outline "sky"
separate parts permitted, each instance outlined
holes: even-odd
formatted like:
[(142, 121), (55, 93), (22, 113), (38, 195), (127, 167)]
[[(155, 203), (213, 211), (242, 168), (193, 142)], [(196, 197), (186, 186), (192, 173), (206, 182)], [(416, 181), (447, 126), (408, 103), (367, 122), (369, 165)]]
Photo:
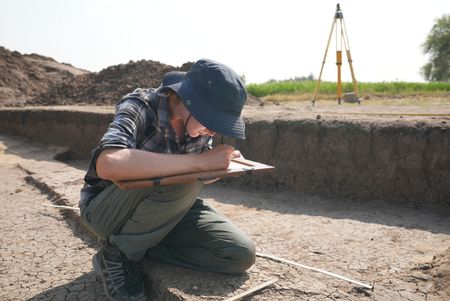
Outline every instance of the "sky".
[[(133, 0), (0, 0), (0, 46), (23, 53), (37, 53), (96, 73), (109, 66), (143, 59), (156, 61), (174, 66), (180, 66), (185, 62), (208, 58), (224, 63), (246, 78), (246, 83), (261, 83), (272, 79), (281, 80), (313, 74), (317, 78), (319, 74), (335, 14), (336, 4), (340, 3), (344, 18), (356, 79), (363, 82), (398, 81), (423, 82), (420, 69), (428, 60), (421, 47), (437, 18), (450, 13), (450, 0), (343, 0), (339, 1), (323, 0)], [(322, 80), (337, 81), (335, 59), (337, 34), (333, 33), (325, 63)], [(342, 77), (344, 81), (351, 81), (349, 65), (344, 54)]]

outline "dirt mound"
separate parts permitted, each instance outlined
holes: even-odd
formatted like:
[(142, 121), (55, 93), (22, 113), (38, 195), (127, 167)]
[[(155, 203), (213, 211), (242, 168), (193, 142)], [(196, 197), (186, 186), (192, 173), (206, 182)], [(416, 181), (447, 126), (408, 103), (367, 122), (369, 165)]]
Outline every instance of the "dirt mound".
[(118, 101), (121, 97), (139, 87), (158, 87), (165, 73), (172, 70), (179, 70), (182, 68), (178, 68), (158, 62), (149, 60), (141, 60), (136, 62), (132, 61), (126, 64), (111, 66), (96, 73), (85, 74), (72, 79), (68, 79), (50, 86), (48, 90), (27, 103), (30, 104), (40, 104), (44, 105), (53, 104), (78, 104), (82, 103), (99, 104), (113, 104)]
[[(35, 54), (23, 55), (16, 51), (10, 51), (0, 46), (0, 106), (45, 105), (67, 105), (80, 104), (113, 105), (126, 94), (139, 87), (158, 87), (161, 83), (163, 76), (168, 72), (173, 70), (188, 71), (192, 65), (192, 61), (185, 63), (180, 67), (175, 67), (151, 60), (130, 61), (129, 63), (111, 66), (98, 72), (92, 73), (88, 71), (76, 68), (68, 64), (57, 62), (51, 58)], [(251, 105), (262, 104), (262, 100), (250, 95), (246, 103)]]
[(27, 105), (53, 105), (86, 103), (95, 104), (113, 104), (123, 96), (138, 87), (158, 87), (165, 73), (172, 70), (188, 70), (193, 63), (185, 63), (179, 68), (149, 60), (131, 61), (126, 64), (115, 65), (94, 73), (74, 67), (68, 64), (57, 62), (51, 58), (35, 54), (22, 54), (16, 51), (12, 51), (0, 46), (0, 105), (6, 106)]
[[(111, 66), (97, 73), (91, 73), (78, 76), (72, 79), (66, 79), (53, 85), (44, 93), (27, 102), (27, 104), (52, 105), (71, 104), (82, 104), (113, 105), (126, 94), (131, 92), (138, 87), (146, 88), (151, 87), (157, 87), (161, 84), (163, 77), (167, 72), (175, 70), (184, 71), (188, 71), (193, 63), (191, 62), (184, 63), (181, 67), (175, 67), (163, 64), (157, 61), (146, 60), (135, 61), (128, 62), (130, 63)], [(262, 104), (261, 100), (253, 96), (249, 95), (246, 103), (251, 105)]]
[(88, 71), (76, 68), (68, 64), (56, 62), (54, 59), (36, 54), (22, 54), (16, 51), (12, 51), (0, 46), (0, 105), (15, 105), (22, 104), (26, 101), (32, 99), (46, 91), (49, 86), (57, 84), (64, 80), (68, 81), (78, 76), (88, 73)]

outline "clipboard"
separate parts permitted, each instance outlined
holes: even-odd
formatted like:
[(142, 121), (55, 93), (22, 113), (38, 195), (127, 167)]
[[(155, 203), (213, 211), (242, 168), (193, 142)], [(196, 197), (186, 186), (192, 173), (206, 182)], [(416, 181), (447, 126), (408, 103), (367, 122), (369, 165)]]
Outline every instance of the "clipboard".
[(231, 160), (229, 167), (224, 170), (217, 170), (191, 173), (157, 178), (133, 180), (116, 181), (115, 183), (119, 188), (124, 189), (144, 188), (147, 187), (186, 183), (196, 181), (205, 181), (218, 178), (233, 177), (271, 172), (275, 172), (275, 167), (261, 163), (241, 158), (236, 158)]

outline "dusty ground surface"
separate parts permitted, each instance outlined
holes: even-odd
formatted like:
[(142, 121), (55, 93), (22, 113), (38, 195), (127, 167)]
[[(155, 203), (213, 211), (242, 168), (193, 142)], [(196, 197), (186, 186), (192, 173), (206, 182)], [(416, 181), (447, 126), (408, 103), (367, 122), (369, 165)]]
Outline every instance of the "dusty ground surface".
[[(146, 261), (145, 266), (150, 269), (148, 287), (149, 293), (157, 300), (223, 300), (276, 277), (278, 282), (244, 300), (327, 300), (331, 299), (364, 300), (445, 300), (450, 298), (450, 211), (441, 209), (419, 209), (384, 201), (377, 202), (339, 201), (286, 192), (256, 191), (238, 189), (222, 184), (210, 186), (202, 192), (202, 197), (224, 213), (254, 239), (258, 252), (271, 254), (349, 277), (375, 286), (373, 291), (364, 289), (357, 285), (328, 276), (258, 257), (256, 265), (240, 277), (198, 272)], [(100, 280), (92, 273), (90, 258), (95, 252), (95, 240), (79, 226), (76, 211), (61, 211), (43, 206), (42, 203), (59, 202), (72, 206), (76, 205), (86, 162), (69, 162), (65, 164), (52, 159), (56, 150), (47, 150), (12, 137), (0, 136), (0, 171), (2, 175), (0, 221), (1, 240), (0, 249), (0, 300), (102, 300)], [(37, 185), (52, 198), (48, 199), (29, 183)]]
[[(297, 100), (275, 102), (271, 101), (266, 101), (250, 96), (249, 104), (245, 105), (242, 113), (245, 118), (253, 120), (274, 120), (278, 119), (289, 120), (294, 120), (303, 118), (307, 118), (327, 120), (335, 119), (342, 120), (350, 120), (381, 123), (388, 121), (389, 122), (427, 122), (446, 127), (450, 125), (450, 94), (443, 93), (441, 96), (415, 97), (409, 96), (398, 99), (390, 98), (372, 99), (362, 102), (361, 105), (349, 103), (343, 103), (339, 105), (336, 101), (325, 100), (317, 101), (313, 107), (311, 101), (295, 101)], [(114, 113), (114, 105), (69, 105), (61, 106), (57, 105), (41, 107), (29, 105), (25, 109), (40, 109), (44, 108), (47, 110), (69, 110), (89, 112), (95, 112)]]
[(95, 241), (80, 229), (79, 224), (65, 214), (42, 204), (49, 202), (46, 195), (42, 194), (38, 189), (26, 183), (25, 179), (27, 175), (17, 164), (21, 162), (22, 158), (12, 155), (4, 156), (4, 144), (2, 144), (0, 158), (0, 170), (1, 178), (0, 193), (1, 197), (0, 226), (0, 300), (105, 300), (101, 284), (93, 273), (89, 260), (95, 252), (93, 248)]
[(270, 101), (264, 100), (262, 104), (258, 104), (244, 107), (244, 116), (253, 119), (266, 119), (269, 117), (273, 119), (295, 120), (301, 118), (326, 119), (351, 120), (363, 120), (366, 122), (375, 122), (382, 123), (386, 121), (411, 122), (423, 121), (444, 125), (450, 124), (450, 94), (444, 92), (442, 95), (425, 97), (423, 96), (416, 96), (373, 98), (364, 101), (359, 105), (355, 103), (347, 103), (343, 102), (340, 104), (333, 100), (317, 100), (314, 107), (310, 101), (297, 101), (294, 97), (288, 101)]

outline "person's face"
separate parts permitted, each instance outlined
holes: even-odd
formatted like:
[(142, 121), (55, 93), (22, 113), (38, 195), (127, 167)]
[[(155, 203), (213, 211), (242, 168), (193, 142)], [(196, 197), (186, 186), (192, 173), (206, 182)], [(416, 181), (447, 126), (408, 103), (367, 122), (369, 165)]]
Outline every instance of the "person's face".
[(214, 136), (215, 132), (208, 129), (204, 126), (197, 120), (196, 120), (194, 116), (192, 116), (187, 120), (186, 127), (186, 131), (190, 137), (206, 136)]

